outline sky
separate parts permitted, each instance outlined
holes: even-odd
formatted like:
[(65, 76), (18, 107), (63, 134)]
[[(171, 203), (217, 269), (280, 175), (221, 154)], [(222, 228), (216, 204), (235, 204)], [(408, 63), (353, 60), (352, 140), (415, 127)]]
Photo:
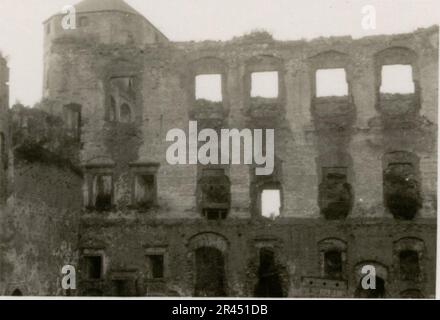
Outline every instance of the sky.
[[(335, 36), (350, 35), (355, 38), (376, 34), (386, 34), (412, 32), (418, 28), (439, 24), (440, 18), (440, 1), (436, 0), (303, 0), (126, 0), (126, 2), (143, 14), (172, 41), (227, 40), (254, 30), (266, 30), (273, 34), (274, 38), (281, 40), (311, 39), (323, 36)], [(43, 21), (55, 13), (60, 12), (63, 6), (77, 4), (78, 0), (0, 0), (0, 50), (8, 59), (10, 70), (10, 104), (14, 103), (18, 100), (26, 105), (33, 105), (41, 99), (43, 71)], [(364, 29), (361, 24), (365, 16), (362, 11), (365, 6), (373, 6), (376, 13), (376, 29)]]

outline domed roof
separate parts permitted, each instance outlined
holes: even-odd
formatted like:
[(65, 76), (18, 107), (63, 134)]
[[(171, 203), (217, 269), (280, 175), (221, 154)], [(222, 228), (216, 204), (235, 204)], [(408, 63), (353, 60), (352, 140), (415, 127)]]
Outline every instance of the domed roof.
[(142, 16), (141, 14), (129, 5), (123, 0), (84, 0), (75, 5), (76, 11), (78, 13), (90, 12), (111, 11), (116, 11), (139, 15)]

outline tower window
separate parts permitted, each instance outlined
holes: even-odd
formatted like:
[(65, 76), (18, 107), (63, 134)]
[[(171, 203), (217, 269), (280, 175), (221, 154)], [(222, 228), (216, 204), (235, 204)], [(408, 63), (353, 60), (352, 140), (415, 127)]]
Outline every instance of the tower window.
[(251, 74), (251, 97), (256, 98), (258, 97), (263, 98), (278, 98), (279, 94), (279, 76), (278, 72), (274, 71), (272, 72), (255, 72)]
[(383, 65), (382, 68), (382, 84), (380, 90), (381, 93), (398, 94), (411, 94), (415, 92), (415, 85), (413, 79), (413, 71), (411, 65)]
[(337, 68), (333, 69), (320, 69), (316, 71), (316, 96), (319, 97), (344, 96), (348, 96), (348, 85), (346, 77), (346, 73), (345, 69), (341, 68)]

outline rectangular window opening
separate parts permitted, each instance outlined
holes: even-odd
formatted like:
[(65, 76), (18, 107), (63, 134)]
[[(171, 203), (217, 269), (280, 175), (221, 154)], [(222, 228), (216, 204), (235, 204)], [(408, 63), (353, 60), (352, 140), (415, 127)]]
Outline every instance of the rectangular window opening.
[(102, 257), (100, 256), (86, 256), (85, 259), (86, 269), (87, 279), (92, 280), (98, 280), (102, 278)]
[(155, 175), (137, 175), (135, 180), (135, 197), (136, 205), (140, 207), (149, 207), (153, 205), (155, 201), (155, 194), (156, 196), (155, 187)]
[(255, 72), (251, 74), (251, 98), (279, 98), (279, 75), (277, 71), (272, 71), (270, 72)]
[(316, 71), (316, 97), (335, 97), (348, 96), (349, 92), (345, 69), (341, 68), (336, 68), (332, 69), (320, 69)]
[(149, 255), (147, 256), (148, 260), (148, 265), (150, 278), (153, 279), (163, 279), (164, 277), (164, 255), (156, 254), (154, 255)]
[(261, 194), (261, 208), (262, 212), (261, 213), (263, 217), (274, 219), (280, 216), (281, 202), (281, 194), (280, 190), (263, 190)]
[(202, 74), (196, 76), (195, 81), (195, 94), (196, 100), (206, 100), (212, 102), (222, 102), (223, 99), (222, 94), (222, 74)]
[(382, 68), (382, 72), (381, 76), (382, 78), (380, 91), (381, 93), (396, 94), (411, 94), (415, 93), (415, 85), (413, 79), (413, 71), (411, 65), (383, 65)]
[(67, 105), (65, 106), (64, 107), (64, 119), (67, 130), (69, 135), (77, 139), (79, 139), (80, 135), (81, 125), (81, 106), (77, 105)]

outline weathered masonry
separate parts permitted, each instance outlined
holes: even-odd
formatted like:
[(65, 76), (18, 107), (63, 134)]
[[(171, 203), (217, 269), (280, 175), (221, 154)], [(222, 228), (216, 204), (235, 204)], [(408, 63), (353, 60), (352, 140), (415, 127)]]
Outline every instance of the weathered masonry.
[[(301, 41), (278, 41), (265, 33), (254, 33), (223, 42), (172, 42), (133, 9), (120, 0), (86, 0), (77, 5), (78, 29), (62, 30), (60, 14), (45, 21), (44, 100), (36, 109), (17, 107), (10, 111), (14, 172), (7, 181), (11, 190), (2, 217), (1, 294), (12, 294), (16, 290), (31, 295), (180, 296), (345, 297), (433, 297), (435, 293), (436, 249), (436, 212), (438, 69), (438, 26), (418, 30), (414, 33), (360, 38), (341, 37)], [(198, 165), (171, 166), (166, 161), (166, 132), (177, 127), (187, 132), (191, 120), (197, 120), (200, 128), (275, 129), (275, 170), (271, 176), (256, 176), (255, 165), (206, 166)], [(77, 266), (79, 282), (77, 291), (66, 292), (60, 287), (61, 268), (68, 263)], [(363, 265), (375, 265), (378, 277), (376, 290), (364, 291), (359, 284)], [(264, 212), (266, 194), (277, 195), (279, 212)]]

